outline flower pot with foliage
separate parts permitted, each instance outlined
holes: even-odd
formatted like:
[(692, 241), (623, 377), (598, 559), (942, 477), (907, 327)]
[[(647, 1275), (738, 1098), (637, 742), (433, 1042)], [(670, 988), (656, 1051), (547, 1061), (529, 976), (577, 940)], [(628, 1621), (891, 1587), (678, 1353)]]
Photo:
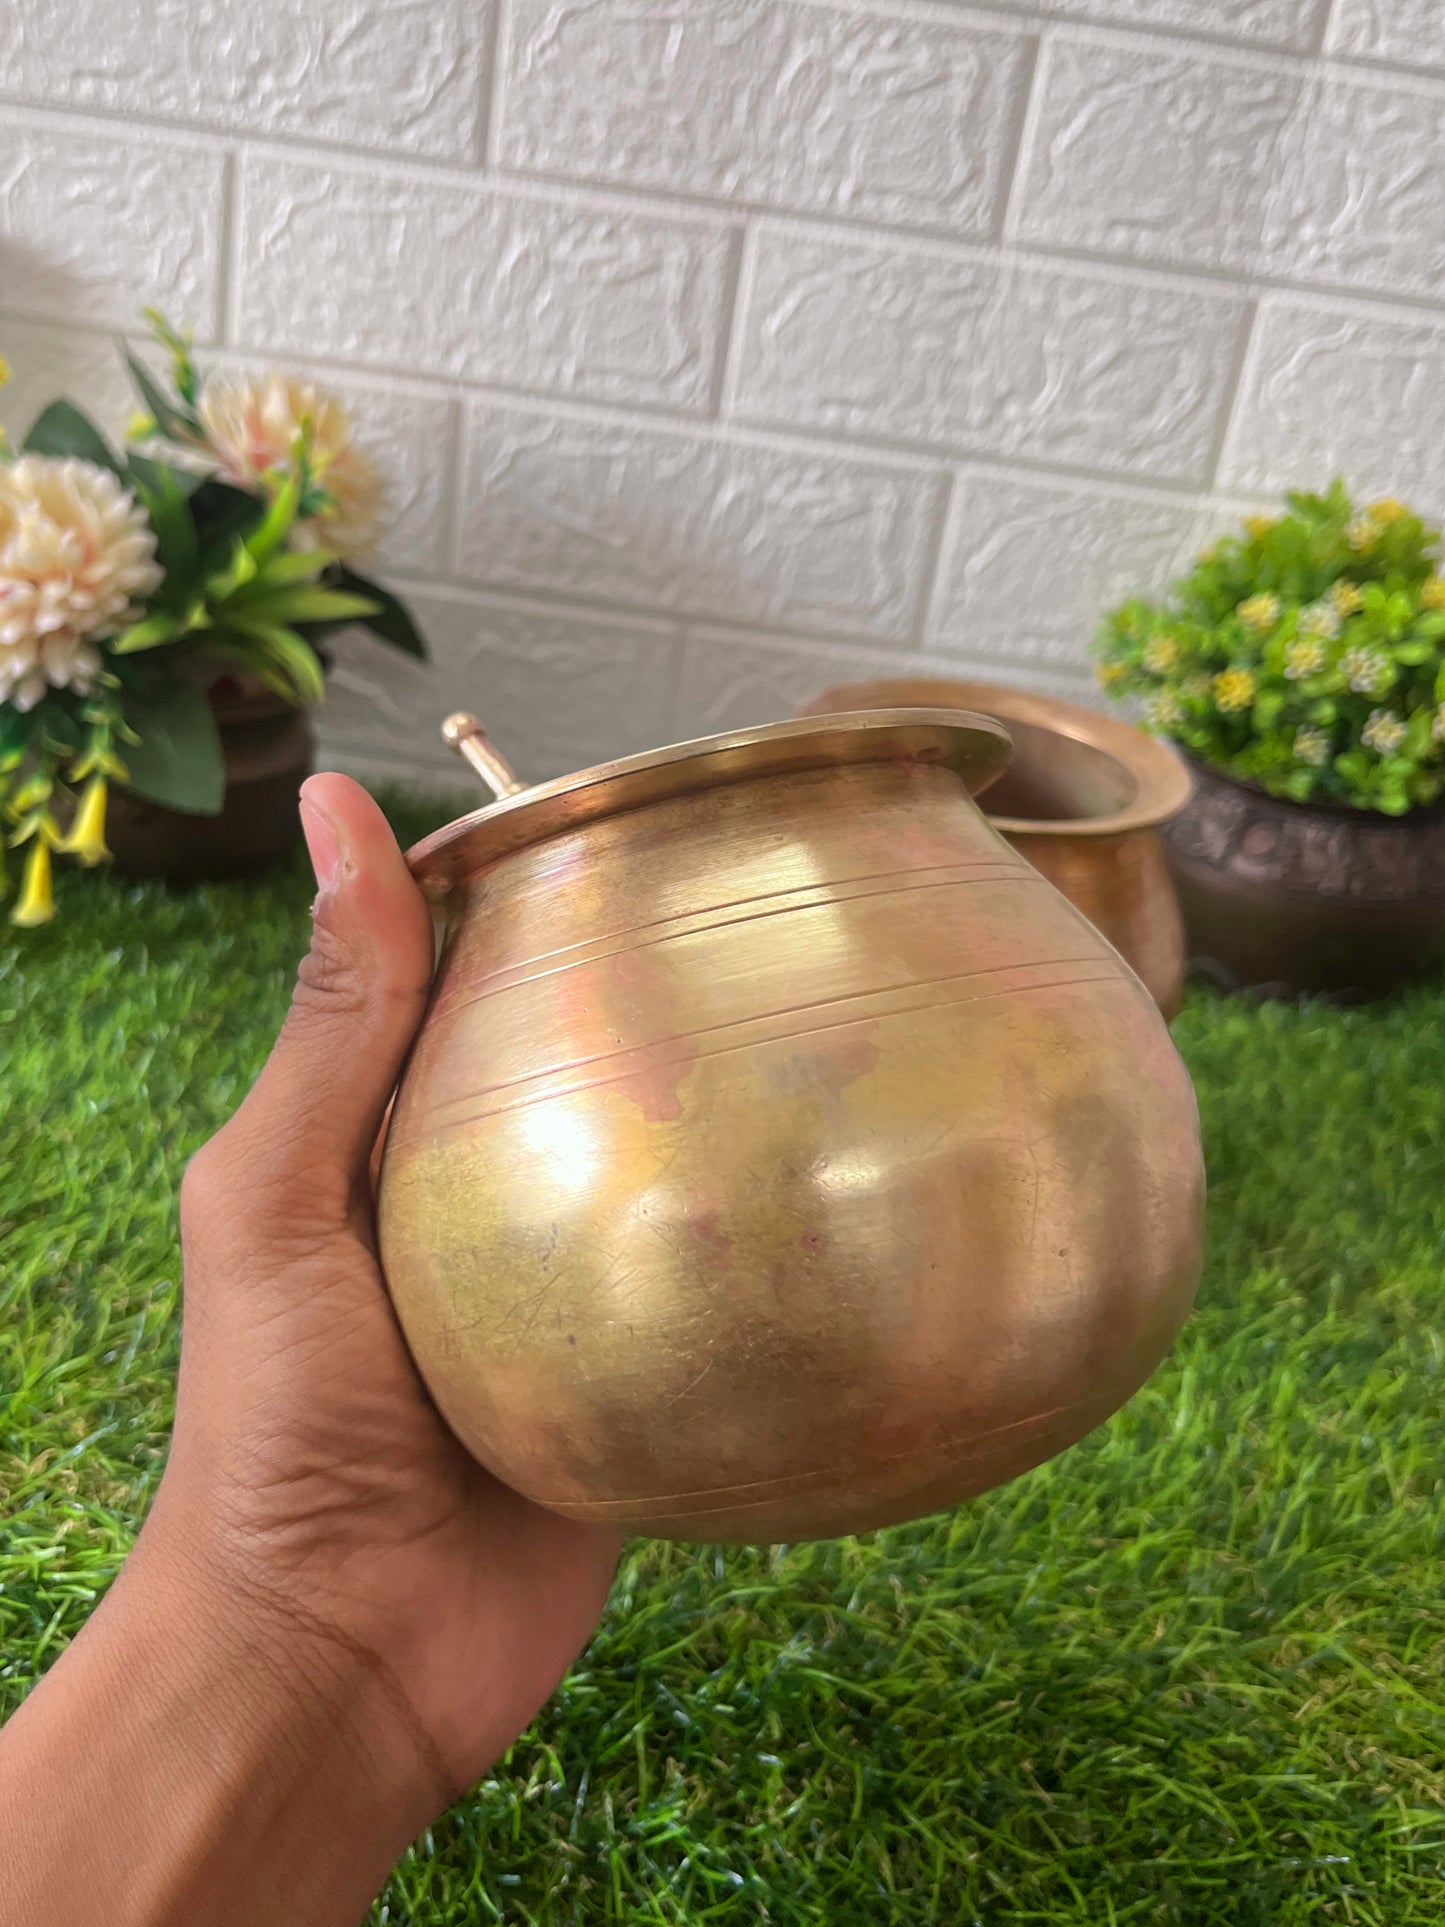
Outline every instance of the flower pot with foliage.
[(202, 379), (186, 342), (154, 314), (151, 326), (172, 362), (169, 385), (127, 356), (144, 405), (121, 452), (68, 400), (51, 403), (15, 450), (0, 439), (0, 848), (19, 852), (22, 873), (10, 920), (35, 925), (54, 913), (50, 868), (55, 853), (92, 865), (112, 857), (129, 873), (194, 879), (256, 868), (287, 850), (297, 834), (296, 790), (310, 765), (309, 707), (321, 696), (326, 639), (353, 624), (416, 656), (424, 647), (405, 606), (356, 570), (377, 527), (383, 493), (377, 469), (352, 443), (346, 411), (312, 384), (275, 375), (259, 380)]
[(1249, 517), (1242, 534), (1218, 542), (1160, 604), (1130, 600), (1107, 616), (1097, 641), (1101, 682), (1111, 694), (1142, 699), (1145, 724), (1180, 745), (1195, 769), (1194, 797), (1164, 833), (1195, 964), (1221, 983), (1364, 996), (1380, 994), (1434, 967), (1445, 954), (1445, 582), (1437, 570), (1439, 533), (1393, 498), (1358, 510), (1341, 482), (1322, 494), (1292, 494), (1286, 515)]

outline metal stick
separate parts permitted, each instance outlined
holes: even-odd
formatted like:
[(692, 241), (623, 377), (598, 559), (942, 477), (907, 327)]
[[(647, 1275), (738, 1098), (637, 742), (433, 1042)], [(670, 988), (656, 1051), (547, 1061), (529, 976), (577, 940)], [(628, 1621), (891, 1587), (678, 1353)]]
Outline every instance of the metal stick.
[(444, 741), (461, 755), (475, 773), (498, 800), (518, 793), (528, 786), (519, 780), (508, 763), (491, 742), (478, 719), (468, 712), (457, 712), (447, 717), (440, 728)]

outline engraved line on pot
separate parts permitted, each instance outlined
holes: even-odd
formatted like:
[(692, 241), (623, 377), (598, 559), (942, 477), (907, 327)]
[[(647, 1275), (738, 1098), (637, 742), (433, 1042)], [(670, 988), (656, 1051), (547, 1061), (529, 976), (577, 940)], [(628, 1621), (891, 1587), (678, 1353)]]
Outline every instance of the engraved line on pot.
[[(830, 1466), (742, 1485), (714, 1487), (662, 1495), (651, 1494), (588, 1502), (528, 1494), (536, 1503), (569, 1511), (574, 1516), (605, 1517), (623, 1509), (639, 1520), (681, 1503), (704, 1513), (738, 1506), (741, 1510), (768, 1504), (780, 1497), (799, 1496), (839, 1478), (837, 1465)], [(944, 1458), (940, 1475), (1024, 1432), (1040, 1430), (1085, 1408), (1104, 1403), (1099, 1394), (1093, 1393), (1061, 1405), (963, 1437), (945, 1437), (924, 1447), (912, 1447), (870, 1459), (872, 1466), (894, 1465), (916, 1459)], [(754, 1498), (739, 1497), (750, 1492), (760, 1495)]]
[[(632, 1078), (659, 1064), (708, 1058), (766, 1043), (788, 1042), (868, 1021), (1007, 996), (1094, 982), (1145, 995), (1135, 979), (1121, 974), (1116, 956), (1059, 959), (929, 980), (915, 985), (885, 986), (816, 1004), (802, 1005), (688, 1033), (624, 1051), (597, 1054), (487, 1087), (430, 1112), (418, 1130), (392, 1137), (398, 1148), (438, 1136), (471, 1123), (521, 1109), (533, 1103), (571, 1096)], [(802, 1011), (831, 1011), (851, 1002), (864, 1006), (834, 1021), (804, 1028), (769, 1031), (768, 1026)], [(984, 989), (969, 995), (950, 994), (929, 1000), (916, 996), (917, 992), (1016, 974), (1031, 980)], [(593, 1064), (610, 1063), (627, 1059), (626, 1067), (609, 1075), (548, 1086), (547, 1081)], [(545, 1087), (521, 1094), (515, 1102), (444, 1115), (494, 1093), (522, 1091), (528, 1083)], [(709, 1049), (679, 1048), (708, 1035), (734, 1038)], [(1035, 973), (1075, 964), (1087, 966), (1064, 976), (1039, 976)]]
[[(880, 873), (889, 876), (926, 876), (937, 880), (864, 890), (828, 884), (802, 886), (794, 890), (735, 900), (741, 915), (714, 917), (713, 911), (735, 907), (725, 903), (644, 925), (590, 942), (560, 948), (478, 979), (475, 994), (453, 1001), (440, 996), (435, 1010), (451, 1018), (494, 994), (624, 952), (639, 952), (679, 938), (732, 928), (773, 916), (872, 898), (908, 894), (915, 890), (991, 882), (1035, 883), (1042, 879), (1024, 866), (1000, 861), (972, 865), (936, 866), (920, 871)], [(648, 938), (642, 934), (649, 930), (662, 933)], [(754, 903), (767, 904), (767, 908), (752, 910)]]

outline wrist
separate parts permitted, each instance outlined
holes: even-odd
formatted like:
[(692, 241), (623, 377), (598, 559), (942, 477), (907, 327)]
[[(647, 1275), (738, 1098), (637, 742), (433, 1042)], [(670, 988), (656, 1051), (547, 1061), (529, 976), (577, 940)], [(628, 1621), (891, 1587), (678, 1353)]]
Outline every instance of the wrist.
[[(374, 1659), (354, 1641), (267, 1596), (241, 1592), (158, 1534), (143, 1537), (101, 1610), (7, 1729), (0, 1747), (0, 1810), (8, 1789), (24, 1783), (40, 1837), (23, 1856), (16, 1916), (146, 1927), (260, 1927), (272, 1921), (351, 1924), (359, 1919), (403, 1848), (451, 1796), (440, 1766)], [(108, 1814), (114, 1837), (85, 1841), (43, 1838), (47, 1823), (32, 1790), (47, 1783), (91, 1795), (69, 1806)], [(91, 1853), (106, 1871), (103, 1883), (84, 1862)]]

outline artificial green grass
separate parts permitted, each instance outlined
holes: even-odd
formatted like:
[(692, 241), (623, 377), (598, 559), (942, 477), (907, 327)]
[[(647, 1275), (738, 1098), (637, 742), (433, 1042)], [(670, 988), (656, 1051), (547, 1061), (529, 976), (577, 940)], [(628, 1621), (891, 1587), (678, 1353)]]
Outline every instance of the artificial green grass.
[[(1210, 1254), (1198, 1311), (1167, 1363), (1125, 1412), (1065, 1457), (956, 1514), (857, 1541), (770, 1551), (632, 1547), (601, 1632), (530, 1736), (406, 1856), (372, 1918), (377, 1922), (869, 1922), (1435, 1926), (1445, 1915), (1445, 1352), (1445, 991), (1351, 1012), (1193, 999), (1175, 1031), (1199, 1085), (1211, 1177)], [(60, 922), (0, 940), (0, 1708), (7, 1711), (80, 1624), (123, 1556), (165, 1455), (177, 1327), (176, 1180), (186, 1154), (230, 1112), (266, 1054), (303, 940), (309, 887), (301, 862), (274, 880), (176, 895), (103, 877), (67, 877)]]

